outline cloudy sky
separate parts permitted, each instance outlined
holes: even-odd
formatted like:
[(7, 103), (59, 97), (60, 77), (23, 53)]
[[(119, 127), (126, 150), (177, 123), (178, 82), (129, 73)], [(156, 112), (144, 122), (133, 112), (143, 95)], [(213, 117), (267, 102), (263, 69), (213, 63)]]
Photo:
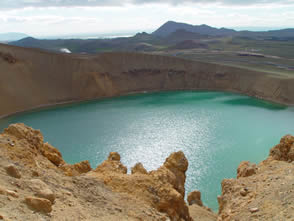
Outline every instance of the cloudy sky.
[(115, 33), (132, 33), (144, 31), (150, 32), (157, 28), (162, 24), (169, 20), (188, 23), (197, 25), (202, 24), (206, 24), (217, 27), (233, 27), (241, 29), (250, 27), (254, 28), (283, 28), (290, 27), (294, 28), (294, 0), (0, 0), (0, 33), (7, 32), (22, 32), (34, 36), (39, 36), (62, 35), (80, 33), (98, 33), (102, 34)]

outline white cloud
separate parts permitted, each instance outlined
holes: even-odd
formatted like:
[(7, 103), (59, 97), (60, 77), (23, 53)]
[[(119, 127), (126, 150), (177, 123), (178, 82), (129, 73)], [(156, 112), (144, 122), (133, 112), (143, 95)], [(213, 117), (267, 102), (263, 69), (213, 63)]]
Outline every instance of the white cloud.
[(292, 5), (294, 4), (294, 0), (1, 0), (0, 9), (9, 9), (29, 7), (79, 7), (84, 6), (82, 7), (105, 6), (122, 6), (130, 4), (140, 5), (143, 4), (155, 4), (153, 3), (162, 4), (177, 5), (181, 5), (185, 3), (195, 3), (206, 4), (217, 3), (223, 5), (237, 5), (242, 6), (263, 4), (261, 5), (270, 4), (283, 4)]
[(290, 5), (276, 4), (269, 4), (260, 6), (256, 5), (252, 6), (225, 5), (221, 5), (217, 3), (205, 4), (199, 4), (187, 3), (179, 5), (174, 5), (163, 3), (147, 4), (128, 4), (123, 7), (119, 6), (89, 7), (50, 7), (46, 8), (42, 7), (38, 8), (32, 7), (1, 11), (0, 16), (0, 32), (23, 32), (34, 36), (45, 35), (56, 35), (78, 33), (108, 33), (112, 32), (116, 33), (127, 32), (151, 31), (154, 30), (167, 21), (171, 20), (193, 24), (206, 24), (217, 27), (252, 27), (256, 26), (265, 27), (294, 27), (294, 6)]

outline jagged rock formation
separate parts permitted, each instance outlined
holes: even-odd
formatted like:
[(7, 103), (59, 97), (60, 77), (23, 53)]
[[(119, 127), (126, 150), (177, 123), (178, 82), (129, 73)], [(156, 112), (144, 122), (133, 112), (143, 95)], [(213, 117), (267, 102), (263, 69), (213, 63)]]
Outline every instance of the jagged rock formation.
[(294, 104), (294, 95), (293, 78), (253, 71), (237, 68), (193, 61), (172, 57), (154, 55), (130, 53), (108, 53), (95, 55), (56, 54), (36, 49), (30, 49), (0, 44), (0, 53), (12, 56), (18, 62), (12, 63), (0, 58), (0, 97), (1, 103), (0, 116), (8, 115), (13, 113), (36, 108), (70, 102), (74, 102), (105, 97), (117, 96), (132, 93), (146, 91), (183, 90), (207, 90), (235, 92), (287, 104)]
[[(167, 213), (173, 220), (191, 220), (188, 208), (184, 200), (185, 192), (184, 183), (185, 185), (185, 173), (188, 167), (188, 161), (182, 152), (177, 152), (170, 155), (166, 160), (163, 166), (158, 169), (149, 173), (145, 173), (143, 166), (140, 166), (140, 172), (136, 172), (131, 175), (127, 175), (127, 169), (120, 161), (120, 156), (116, 153), (110, 153), (108, 159), (101, 164), (92, 172), (87, 175), (101, 179), (106, 185), (111, 187), (115, 191), (125, 193), (138, 197), (138, 196), (149, 205), (157, 209), (158, 211)], [(139, 168), (138, 164), (135, 168)]]
[(270, 153), (270, 157), (271, 157), (275, 160), (277, 160), (289, 162), (293, 162), (294, 160), (294, 137), (290, 135), (286, 135), (281, 139), (280, 144), (277, 145), (271, 149)]
[[(148, 172), (140, 162), (132, 168), (132, 174), (127, 174), (127, 169), (120, 161), (119, 153), (111, 153), (106, 161), (92, 171), (87, 161), (74, 165), (69, 165), (65, 163), (59, 151), (48, 143), (44, 143), (42, 134), (38, 131), (21, 124), (12, 124), (0, 136), (0, 218), (6, 220), (70, 220), (93, 220), (198, 220), (202, 221), (229, 220), (291, 220), (294, 216), (294, 193), (293, 188), (294, 182), (292, 150), (294, 145), (294, 137), (289, 135), (283, 137), (278, 145), (271, 149), (269, 158), (257, 165), (246, 162), (242, 162), (237, 170), (237, 179), (223, 179), (222, 186), (222, 194), (218, 197), (219, 205), (219, 212), (218, 217), (202, 204), (200, 192), (195, 191), (188, 195), (189, 208), (184, 200), (185, 190), (185, 173), (188, 167), (187, 159), (182, 152), (177, 152), (170, 155), (159, 169)], [(56, 161), (57, 156), (61, 158)]]
[(251, 165), (247, 162), (241, 163), (238, 169), (238, 179), (225, 179), (222, 183), (222, 195), (218, 198), (219, 204), (219, 215), (218, 220), (238, 220), (242, 221), (253, 220), (291, 220), (294, 216), (294, 193), (293, 189), (294, 181), (294, 167), (292, 153), (294, 138), (293, 136), (287, 135), (281, 139), (280, 144), (272, 148), (270, 152), (270, 156), (264, 161), (257, 165)]
[(54, 147), (43, 141), (43, 136), (39, 130), (35, 130), (22, 124), (12, 124), (0, 136), (0, 217), (5, 220), (106, 220), (188, 220), (192, 220), (189, 210), (197, 213), (197, 220), (215, 220), (215, 214), (199, 207), (188, 207), (184, 199), (185, 191), (184, 185), (186, 177), (185, 173), (188, 167), (187, 159), (182, 152), (177, 152), (170, 155), (158, 170), (147, 172), (143, 165), (139, 163), (134, 166), (132, 175), (127, 174), (127, 169), (120, 161), (120, 154), (113, 152), (107, 159), (93, 171), (87, 161), (72, 165), (67, 164), (62, 158), (61, 153)]

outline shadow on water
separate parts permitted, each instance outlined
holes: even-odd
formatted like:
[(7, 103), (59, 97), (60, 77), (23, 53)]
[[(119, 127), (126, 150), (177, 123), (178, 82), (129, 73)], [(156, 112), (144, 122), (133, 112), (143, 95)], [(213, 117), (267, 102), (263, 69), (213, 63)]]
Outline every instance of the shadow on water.
[(286, 105), (277, 104), (257, 99), (254, 99), (250, 97), (243, 97), (241, 98), (235, 98), (224, 100), (223, 103), (228, 105), (237, 106), (248, 106), (262, 108), (270, 110), (277, 111), (284, 110), (288, 108)]

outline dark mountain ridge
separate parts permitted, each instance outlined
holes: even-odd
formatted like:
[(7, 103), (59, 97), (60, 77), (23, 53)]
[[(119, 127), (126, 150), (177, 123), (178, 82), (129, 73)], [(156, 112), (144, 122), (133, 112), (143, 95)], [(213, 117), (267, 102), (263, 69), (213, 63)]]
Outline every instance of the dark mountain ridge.
[(218, 36), (225, 36), (234, 34), (236, 31), (232, 29), (222, 28), (218, 29), (218, 28), (211, 27), (207, 25), (203, 24), (204, 25), (193, 25), (184, 23), (180, 23), (172, 21), (169, 21), (164, 24), (158, 29), (152, 33), (154, 35), (164, 37), (178, 30), (184, 30), (189, 32), (198, 33), (203, 35)]
[[(81, 53), (94, 54), (102, 52), (117, 51), (132, 51), (141, 52), (158, 51), (170, 48), (184, 48), (188, 49), (191, 42), (191, 48), (197, 48), (200, 46), (206, 48), (213, 48), (217, 49), (226, 47), (226, 41), (223, 41), (223, 38), (232, 39), (229, 43), (235, 46), (239, 45), (240, 49), (243, 50), (248, 47), (245, 42), (250, 41), (252, 46), (252, 41), (257, 42), (262, 42), (267, 39), (272, 42), (267, 44), (275, 43), (279, 44), (279, 41), (294, 41), (294, 29), (287, 29), (261, 32), (245, 31), (236, 31), (232, 29), (220, 28), (220, 29), (204, 25), (197, 26), (169, 21), (163, 25), (157, 30), (151, 34), (145, 32), (139, 33), (131, 37), (124, 37), (104, 39), (99, 38), (95, 39), (56, 39), (44, 40), (28, 37), (17, 41), (11, 42), (8, 44), (19, 46), (33, 48), (40, 48), (52, 51), (62, 52), (67, 49), (71, 52), (76, 53)], [(256, 44), (251, 47), (256, 48)], [(200, 40), (202, 42), (199, 46)], [(270, 52), (270, 54), (276, 54), (271, 52)]]

